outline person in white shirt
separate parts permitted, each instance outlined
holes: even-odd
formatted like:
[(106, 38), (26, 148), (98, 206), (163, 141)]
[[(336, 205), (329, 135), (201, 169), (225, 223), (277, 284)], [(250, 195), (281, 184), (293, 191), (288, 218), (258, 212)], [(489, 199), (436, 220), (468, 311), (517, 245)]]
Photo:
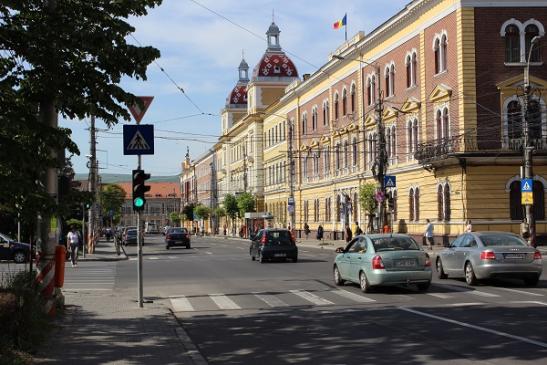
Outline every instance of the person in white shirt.
[(466, 232), (468, 233), (472, 232), (472, 224), (471, 220), (468, 220), (467, 223), (466, 228)]
[(433, 248), (434, 243), (433, 234), (433, 229), (434, 229), (433, 225), (428, 218), (427, 220), (426, 218), (426, 227), (424, 233), (425, 240), (429, 245), (429, 249), (432, 250)]
[(68, 243), (71, 254), (71, 261), (72, 267), (77, 266), (77, 260), (78, 250), (80, 243), (80, 237), (74, 226), (72, 226), (70, 231), (67, 236), (67, 243)]

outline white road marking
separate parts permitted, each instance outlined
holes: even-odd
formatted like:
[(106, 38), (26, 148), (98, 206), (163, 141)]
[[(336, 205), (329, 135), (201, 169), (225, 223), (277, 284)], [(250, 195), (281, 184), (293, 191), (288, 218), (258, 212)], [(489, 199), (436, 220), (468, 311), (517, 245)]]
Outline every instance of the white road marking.
[(376, 300), (357, 294), (350, 292), (349, 291), (340, 289), (341, 290), (335, 290), (331, 292), (341, 296), (352, 300), (358, 302), (362, 303), (366, 303), (375, 302)]
[(473, 291), (469, 291), (469, 294), (471, 294), (484, 297), (500, 297), (500, 295), (489, 293), (481, 291), (475, 290), (471, 290)]
[(302, 250), (302, 252), (307, 253), (310, 251), (304, 250)]
[(227, 310), (233, 310), (240, 309), (242, 308), (225, 295), (221, 294), (210, 294), (209, 296), (215, 303), (220, 309)]
[(168, 259), (176, 259), (176, 256), (167, 256)]
[(482, 302), (464, 302), (462, 303), (453, 303), (444, 305), (442, 306), (449, 307), (457, 307), (474, 306), (478, 306), (486, 304)]
[(235, 248), (243, 250), (245, 248), (241, 247), (237, 247)]
[(193, 307), (187, 298), (183, 296), (178, 297), (170, 299), (172, 307), (175, 312), (188, 311), (194, 311)]
[(508, 338), (519, 341), (538, 346), (543, 348), (547, 348), (547, 343), (542, 342), (519, 336), (513, 335), (508, 333), (490, 329), (485, 327), (474, 325), (467, 323), (446, 318), (412, 309), (411, 308), (399, 307), (400, 310), (415, 314), (421, 316), (446, 322), (460, 326), (492, 334), (499, 336)]
[(273, 295), (264, 294), (258, 293), (254, 293), (254, 296), (258, 298), (260, 300), (266, 303), (268, 306), (273, 307), (285, 307), (289, 306), (288, 304), (284, 302), (280, 299)]
[(451, 298), (450, 295), (439, 293), (426, 293), (427, 295), (442, 299), (447, 299)]
[(547, 303), (539, 301), (512, 301), (508, 303), (517, 304), (536, 304), (540, 305), (547, 306)]
[(147, 258), (150, 260), (158, 260), (161, 258), (157, 256), (152, 256)]
[(138, 260), (138, 258), (129, 258), (129, 261), (134, 261)]
[(209, 251), (204, 252), (209, 255), (212, 255), (213, 253)]
[(330, 301), (320, 297), (307, 291), (301, 290), (290, 290), (290, 292), (300, 297), (317, 305), (333, 305), (334, 303)]
[(545, 295), (537, 293), (536, 293), (520, 290), (515, 289), (507, 288), (496, 287), (496, 289), (508, 291), (526, 295), (533, 296), (543, 297)]

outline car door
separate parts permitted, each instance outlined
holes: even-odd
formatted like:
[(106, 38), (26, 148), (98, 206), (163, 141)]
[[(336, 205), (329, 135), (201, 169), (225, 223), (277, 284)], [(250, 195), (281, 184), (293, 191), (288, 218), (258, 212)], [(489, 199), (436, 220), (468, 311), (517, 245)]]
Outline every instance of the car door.
[(11, 258), (11, 252), (9, 246), (9, 242), (7, 239), (0, 235), (0, 260), (10, 260)]
[(455, 249), (453, 265), (454, 265), (453, 269), (455, 274), (459, 276), (464, 276), (464, 263), (468, 254), (469, 254), (469, 250), (471, 246), (475, 242), (474, 237), (470, 234), (465, 234), (459, 245)]
[(261, 239), (263, 234), (264, 234), (264, 230), (260, 230), (255, 236), (251, 242), (250, 252), (251, 256), (258, 256), (258, 249), (259, 243)]
[(456, 272), (456, 250), (463, 240), (466, 235), (465, 234), (460, 236), (454, 241), (450, 245), (447, 250), (443, 251), (441, 254), (441, 258), (444, 271), (449, 274)]
[(350, 259), (349, 276), (350, 280), (355, 281), (359, 281), (359, 273), (362, 267), (365, 260), (366, 249), (367, 247), (366, 242), (366, 238), (362, 237), (358, 237), (356, 243), (352, 247), (350, 251)]
[(358, 240), (359, 239), (352, 239), (354, 240), (350, 241), (342, 253), (338, 254), (340, 255), (337, 260), (337, 264), (339, 271), (341, 275), (344, 279), (351, 280), (349, 276), (350, 270), (351, 261), (350, 258), (351, 251), (354, 245)]

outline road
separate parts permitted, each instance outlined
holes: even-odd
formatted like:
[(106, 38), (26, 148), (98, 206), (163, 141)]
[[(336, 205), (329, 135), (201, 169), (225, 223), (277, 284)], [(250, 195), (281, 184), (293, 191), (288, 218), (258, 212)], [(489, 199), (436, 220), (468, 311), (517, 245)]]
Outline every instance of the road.
[[(334, 286), (331, 277), (333, 251), (301, 247), (298, 263), (260, 263), (251, 261), (248, 254), (248, 243), (240, 240), (212, 238), (194, 238), (191, 249), (180, 248), (165, 250), (161, 236), (147, 236), (144, 248), (144, 291), (146, 299), (169, 306), (191, 340), (209, 364), (438, 364), (469, 364), (478, 362), (492, 364), (546, 364), (547, 357), (547, 268), (544, 261), (544, 274), (538, 287), (525, 287), (519, 282), (489, 282), (473, 288), (458, 280), (435, 280), (427, 294), (411, 288), (389, 288), (363, 294), (357, 285)], [(67, 269), (65, 289), (84, 292), (117, 290), (136, 293), (136, 247), (126, 247), (129, 260), (118, 262), (96, 262), (82, 263), (77, 270)]]

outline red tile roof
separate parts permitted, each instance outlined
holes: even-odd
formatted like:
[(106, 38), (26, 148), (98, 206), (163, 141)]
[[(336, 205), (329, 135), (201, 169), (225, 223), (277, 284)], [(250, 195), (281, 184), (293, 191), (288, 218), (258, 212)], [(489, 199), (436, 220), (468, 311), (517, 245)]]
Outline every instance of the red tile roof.
[[(147, 197), (156, 198), (173, 198), (173, 194), (175, 194), (175, 197), (180, 198), (181, 195), (180, 190), (180, 186), (178, 182), (150, 182), (146, 184), (152, 188), (146, 195)], [(126, 193), (126, 199), (131, 199), (132, 193), (132, 182), (115, 183), (123, 188)]]

